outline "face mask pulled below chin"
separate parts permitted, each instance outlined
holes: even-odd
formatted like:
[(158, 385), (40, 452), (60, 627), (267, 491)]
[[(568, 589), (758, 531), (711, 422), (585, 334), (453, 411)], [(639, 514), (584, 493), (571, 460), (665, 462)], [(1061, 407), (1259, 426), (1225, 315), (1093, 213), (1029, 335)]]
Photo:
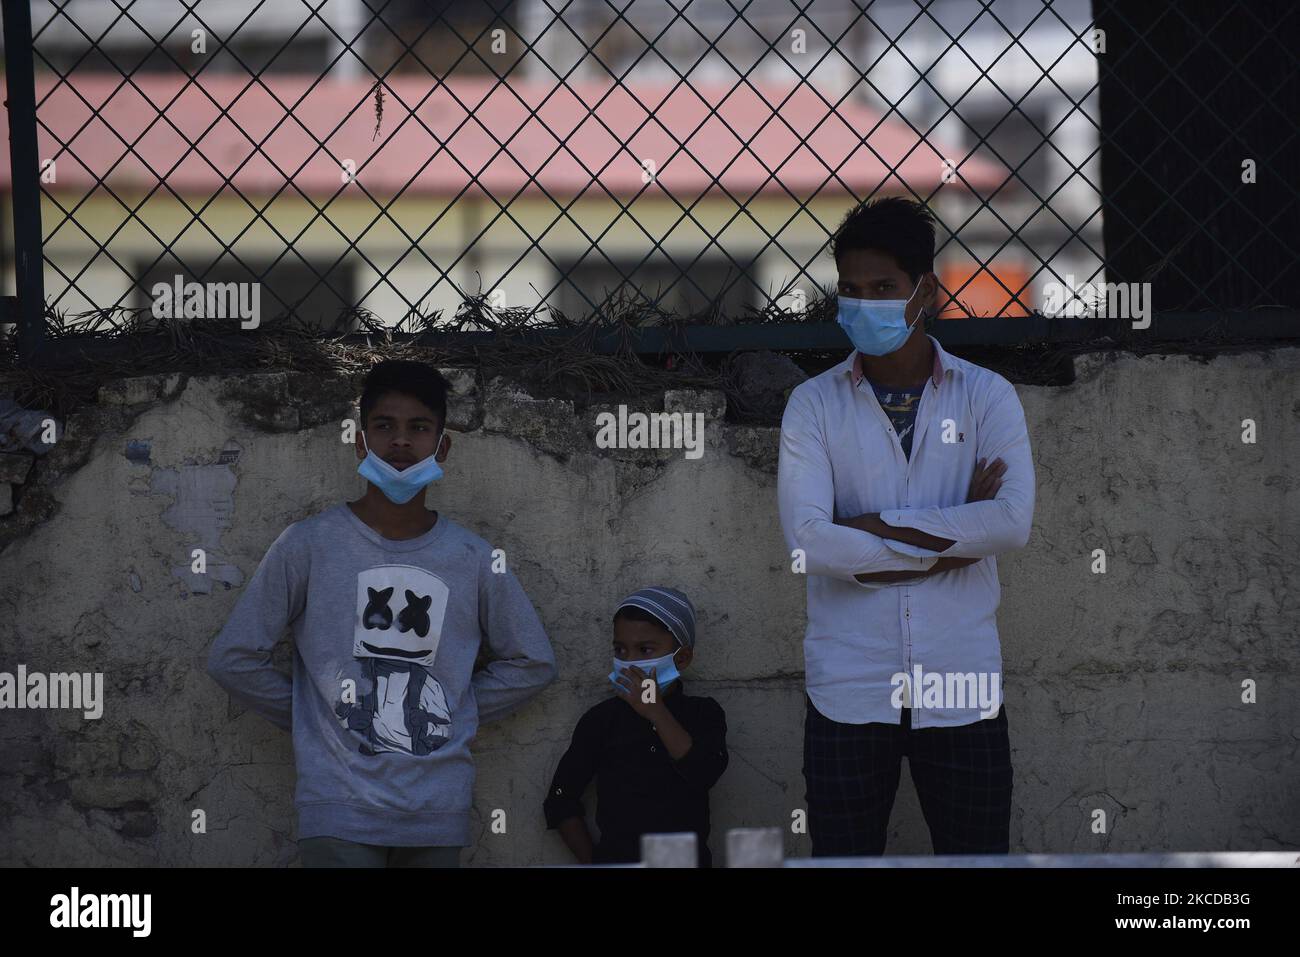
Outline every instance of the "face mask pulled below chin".
[[(646, 675), (650, 675), (652, 669), (657, 669), (656, 674), (657, 684), (661, 689), (680, 677), (675, 665), (675, 653), (658, 658), (632, 661), (614, 658), (614, 669), (608, 677), (612, 684), (621, 689), (616, 680), (619, 675), (633, 666), (640, 668)], [(633, 678), (629, 675), (629, 681)]]
[(363, 443), (367, 451), (366, 457), (358, 466), (357, 472), (378, 488), (388, 499), (396, 504), (405, 504), (428, 485), (442, 477), (444, 473), (436, 458), (445, 430), (440, 435), (433, 454), (400, 470), (386, 462), (369, 449), (363, 432)]
[(837, 320), (857, 350), (866, 354), (880, 356), (894, 352), (902, 346), (910, 335), (921, 315), (921, 311), (911, 325), (906, 322), (904, 310), (919, 289), (919, 284), (907, 300), (866, 300), (839, 296)]

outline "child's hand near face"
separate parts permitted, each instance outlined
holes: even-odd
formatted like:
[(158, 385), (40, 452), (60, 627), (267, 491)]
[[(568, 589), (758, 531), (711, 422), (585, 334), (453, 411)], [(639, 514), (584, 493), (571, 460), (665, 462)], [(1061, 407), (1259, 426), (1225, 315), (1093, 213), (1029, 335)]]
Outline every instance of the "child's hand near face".
[(653, 722), (662, 717), (667, 711), (662, 699), (662, 690), (657, 683), (657, 668), (652, 668), (649, 675), (633, 664), (619, 674), (616, 679), (616, 692), (636, 713)]

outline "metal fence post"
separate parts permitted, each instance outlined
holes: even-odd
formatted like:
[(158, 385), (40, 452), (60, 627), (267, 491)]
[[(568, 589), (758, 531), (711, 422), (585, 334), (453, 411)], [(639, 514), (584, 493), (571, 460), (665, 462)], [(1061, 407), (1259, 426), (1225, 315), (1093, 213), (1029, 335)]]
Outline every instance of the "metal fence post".
[(40, 175), (37, 144), (31, 12), (28, 0), (3, 0), (3, 24), (5, 51), (12, 199), (13, 205), (16, 300), (8, 316), (17, 320), (16, 342), (19, 355), (31, 359), (44, 341), (44, 265), (40, 203)]

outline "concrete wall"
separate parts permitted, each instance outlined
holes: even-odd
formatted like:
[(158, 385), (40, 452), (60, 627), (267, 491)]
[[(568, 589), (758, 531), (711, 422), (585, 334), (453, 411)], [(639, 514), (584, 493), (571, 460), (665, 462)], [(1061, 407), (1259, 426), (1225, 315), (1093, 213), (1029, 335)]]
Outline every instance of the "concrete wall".
[[(1080, 359), (1078, 382), (1066, 388), (1021, 387), (1040, 483), (1034, 533), (1027, 548), (999, 558), (1006, 697), (1015, 765), (1013, 852), (1275, 850), (1300, 848), (1300, 738), (1294, 498), (1300, 349), (1199, 360), (1103, 354)], [(349, 385), (291, 373), (242, 377), (134, 379), (104, 389), (100, 405), (72, 416), (57, 447), (31, 471), (14, 512), (0, 519), (0, 671), (104, 671), (107, 705), (99, 721), (68, 711), (0, 710), (0, 864), (288, 865), (296, 860), (290, 738), (229, 700), (204, 672), (205, 653), (270, 541), (290, 522), (362, 491), (352, 450), (338, 439), (354, 393)], [(666, 581), (686, 589), (700, 610), (698, 659), (686, 676), (692, 692), (714, 696), (729, 713), (731, 765), (712, 795), (715, 857), (727, 827), (785, 825), (801, 803), (803, 579), (791, 574), (775, 511), (776, 429), (723, 426), (720, 395), (670, 394), (666, 402), (708, 413), (708, 450), (694, 462), (677, 453), (596, 450), (594, 414), (459, 372), (453, 410), (454, 450), (428, 502), (503, 549), (546, 623), (561, 667), (561, 678), (522, 712), (477, 738), (476, 846), (462, 858), (474, 867), (569, 862), (558, 836), (544, 830), (540, 801), (578, 715), (607, 692), (609, 620), (615, 600), (641, 584)], [(930, 853), (929, 836), (905, 773), (892, 821), (889, 853)], [(210, 558), (206, 579), (189, 573), (190, 549), (202, 546)], [(807, 836), (787, 834), (788, 854), (808, 855)], [(1106, 549), (1108, 573), (1092, 574), (1092, 549)], [(490, 832), (492, 810), (507, 811), (507, 834)], [(208, 833), (190, 833), (193, 809), (206, 811)], [(1242, 419), (1257, 422), (1258, 442), (1242, 443)], [(1258, 703), (1242, 703), (1242, 680), (1256, 682)], [(1107, 833), (1092, 833), (1093, 810), (1106, 811)]]

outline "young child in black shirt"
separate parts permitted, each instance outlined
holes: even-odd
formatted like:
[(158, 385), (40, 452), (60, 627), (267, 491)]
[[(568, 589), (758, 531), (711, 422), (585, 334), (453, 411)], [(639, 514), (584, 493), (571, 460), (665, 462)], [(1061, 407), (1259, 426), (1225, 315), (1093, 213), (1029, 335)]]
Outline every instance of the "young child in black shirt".
[[(708, 792), (728, 765), (725, 712), (713, 698), (687, 696), (679, 672), (692, 662), (695, 643), (695, 610), (684, 594), (672, 588), (652, 587), (637, 591), (622, 601), (614, 615), (614, 672), (609, 675), (616, 695), (592, 707), (578, 720), (570, 746), (559, 763), (543, 806), (548, 829), (556, 829), (581, 864), (639, 862), (641, 836), (646, 833), (696, 832), (700, 867), (710, 867)], [(596, 779), (599, 843), (593, 846), (580, 798), (593, 775)]]

